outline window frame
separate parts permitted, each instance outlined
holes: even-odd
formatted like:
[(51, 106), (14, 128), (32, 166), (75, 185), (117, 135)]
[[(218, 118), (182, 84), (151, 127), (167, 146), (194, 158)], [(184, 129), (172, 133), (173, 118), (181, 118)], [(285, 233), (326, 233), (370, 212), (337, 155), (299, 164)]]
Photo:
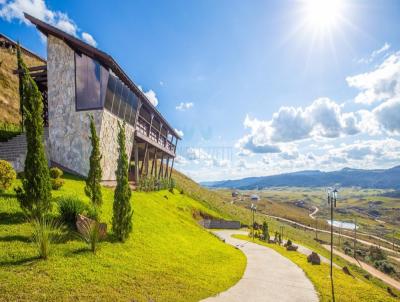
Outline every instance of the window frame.
[(98, 61), (82, 53), (75, 51), (74, 54), (74, 80), (75, 88), (74, 86), (75, 94), (75, 112), (87, 111), (96, 110), (103, 110), (105, 102), (105, 98), (104, 100), (104, 104), (101, 103), (103, 103), (101, 99), (100, 102), (100, 105), (97, 107), (86, 108), (82, 109), (78, 109), (78, 104), (77, 85), (77, 70), (76, 55), (82, 56), (83, 55), (87, 56), (89, 58), (99, 64), (100, 68), (100, 92), (99, 90), (100, 98), (101, 98), (101, 67), (105, 68), (105, 67), (101, 65)]

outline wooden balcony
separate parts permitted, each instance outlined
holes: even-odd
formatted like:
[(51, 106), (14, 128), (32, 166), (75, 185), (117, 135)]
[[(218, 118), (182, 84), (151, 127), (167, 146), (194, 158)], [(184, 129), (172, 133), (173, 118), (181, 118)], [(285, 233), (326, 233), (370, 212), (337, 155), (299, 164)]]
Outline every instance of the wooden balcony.
[[(156, 129), (151, 123), (141, 116), (139, 116), (136, 125), (136, 129), (135, 136), (141, 139), (171, 156), (175, 158), (176, 146), (176, 142), (173, 143), (174, 136), (171, 137), (171, 140), (168, 140), (168, 137), (164, 135), (160, 129)], [(176, 140), (177, 141), (177, 137)]]

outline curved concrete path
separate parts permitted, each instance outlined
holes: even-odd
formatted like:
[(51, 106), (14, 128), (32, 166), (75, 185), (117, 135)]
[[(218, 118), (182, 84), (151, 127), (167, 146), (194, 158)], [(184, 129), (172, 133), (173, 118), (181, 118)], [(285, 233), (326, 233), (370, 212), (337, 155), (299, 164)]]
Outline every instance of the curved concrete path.
[(236, 234), (248, 234), (242, 231), (232, 230), (223, 230), (213, 232), (227, 243), (237, 247), (247, 256), (247, 264), (246, 269), (242, 278), (236, 285), (214, 297), (207, 298), (202, 302), (269, 302), (315, 302), (319, 301), (318, 296), (312, 284), (303, 271), (295, 264), (275, 251), (271, 249), (254, 243), (232, 238), (231, 235)]

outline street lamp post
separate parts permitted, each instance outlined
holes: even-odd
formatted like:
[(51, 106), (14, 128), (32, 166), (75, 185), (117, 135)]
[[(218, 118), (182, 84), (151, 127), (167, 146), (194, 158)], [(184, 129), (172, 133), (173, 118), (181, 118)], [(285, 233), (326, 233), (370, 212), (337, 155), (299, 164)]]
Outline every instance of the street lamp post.
[(339, 192), (335, 189), (331, 190), (328, 190), (327, 195), (328, 200), (328, 204), (330, 207), (330, 216), (331, 220), (330, 231), (331, 235), (330, 250), (330, 275), (331, 283), (332, 297), (332, 301), (335, 302), (334, 290), (333, 277), (333, 208), (336, 207), (337, 193)]
[(254, 203), (251, 204), (252, 220), (252, 226), (253, 232), (252, 236), (253, 235), (252, 237), (254, 242), (255, 234), (255, 214), (257, 207)]

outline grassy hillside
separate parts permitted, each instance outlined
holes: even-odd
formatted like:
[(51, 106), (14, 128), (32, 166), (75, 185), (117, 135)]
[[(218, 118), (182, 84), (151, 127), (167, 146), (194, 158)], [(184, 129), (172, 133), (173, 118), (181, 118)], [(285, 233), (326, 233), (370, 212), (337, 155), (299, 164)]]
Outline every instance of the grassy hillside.
[[(18, 124), (20, 122), (19, 105), (18, 78), (18, 76), (12, 73), (17, 67), (17, 63), (16, 54), (15, 50), (0, 47), (0, 119), (1, 122), (4, 123)], [(34, 66), (43, 65), (44, 63), (35, 58), (31, 57), (27, 55), (23, 55), (23, 58), (28, 67)]]
[[(195, 198), (199, 198), (205, 204), (209, 203), (216, 212), (225, 213), (230, 218), (239, 220), (247, 224), (251, 224), (251, 216), (249, 208), (250, 202), (248, 199), (246, 203), (231, 203), (231, 198), (227, 191), (221, 193), (217, 191), (210, 191), (202, 187), (181, 173), (174, 171), (174, 177), (177, 181), (177, 185), (183, 189), (185, 193)], [(364, 301), (394, 301), (387, 292), (387, 285), (378, 279), (369, 275), (369, 280), (365, 279), (366, 272), (358, 267), (349, 263), (338, 256), (334, 256), (334, 262), (342, 267), (347, 265), (359, 281), (355, 287), (361, 298), (356, 298), (344, 292), (341, 293), (341, 302)], [(259, 224), (264, 221), (268, 222), (270, 233), (274, 234), (276, 230), (278, 233), (283, 226), (283, 236), (285, 240), (290, 239), (294, 242), (307, 247), (328, 259), (330, 253), (315, 240), (315, 232), (293, 227), (293, 226), (267, 217), (260, 211), (255, 215), (255, 219)], [(305, 262), (304, 257), (297, 257), (297, 256), (290, 259), (302, 268), (310, 277), (319, 291), (323, 301), (329, 301), (329, 296), (330, 290), (327, 286), (326, 281), (326, 268), (323, 264), (320, 271), (316, 272), (316, 268), (307, 270), (303, 268), (300, 264)], [(294, 208), (290, 212), (290, 207), (282, 207), (283, 213), (277, 216), (294, 215)], [(329, 234), (318, 233), (318, 238), (323, 241), (329, 242), (330, 238)], [(352, 291), (352, 283), (348, 283), (347, 291)], [(334, 242), (337, 243), (340, 239), (334, 235)], [(376, 297), (384, 297), (384, 299), (376, 300)], [(282, 253), (285, 257), (292, 254)], [(273, 207), (274, 210), (278, 210), (278, 207)], [(344, 274), (338, 271), (339, 276)], [(260, 210), (265, 210), (261, 205)], [(393, 290), (399, 295), (399, 291)], [(324, 275), (324, 279), (319, 278)], [(317, 284), (320, 280), (322, 282)]]
[[(124, 244), (107, 241), (101, 242), (98, 253), (94, 255), (88, 251), (87, 245), (78, 239), (68, 239), (55, 245), (48, 261), (39, 260), (33, 244), (30, 240), (32, 229), (30, 224), (26, 222), (13, 193), (11, 189), (0, 196), (0, 301), (79, 301), (83, 300), (102, 301), (196, 301), (215, 294), (228, 288), (238, 281), (244, 271), (246, 259), (241, 252), (225, 244), (198, 226), (194, 213), (202, 212), (215, 216), (221, 215), (213, 210), (183, 194), (162, 191), (153, 193), (133, 193), (132, 202), (134, 213), (134, 230), (129, 240)], [(55, 197), (63, 195), (79, 195), (85, 202), (89, 202), (83, 193), (84, 181), (70, 177), (60, 191), (53, 191)], [(102, 220), (110, 224), (112, 212), (113, 191), (103, 187), (104, 204), (102, 208)], [(57, 214), (56, 207), (53, 214)]]

